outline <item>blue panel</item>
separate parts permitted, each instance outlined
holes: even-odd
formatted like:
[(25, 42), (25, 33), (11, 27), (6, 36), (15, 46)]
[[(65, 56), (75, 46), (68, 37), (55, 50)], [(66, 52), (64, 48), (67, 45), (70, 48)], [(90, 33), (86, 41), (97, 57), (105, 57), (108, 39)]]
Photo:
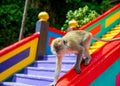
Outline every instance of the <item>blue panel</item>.
[(7, 69), (8, 69), (21, 61), (29, 56), (30, 48), (28, 48), (23, 51), (19, 53), (5, 61), (1, 63), (0, 64), (0, 73), (6, 70)]
[(49, 31), (48, 34), (48, 36), (46, 46), (46, 55), (48, 55), (52, 54), (50, 48), (49, 43), (50, 37), (56, 38), (61, 37), (64, 35), (58, 34), (54, 32)]

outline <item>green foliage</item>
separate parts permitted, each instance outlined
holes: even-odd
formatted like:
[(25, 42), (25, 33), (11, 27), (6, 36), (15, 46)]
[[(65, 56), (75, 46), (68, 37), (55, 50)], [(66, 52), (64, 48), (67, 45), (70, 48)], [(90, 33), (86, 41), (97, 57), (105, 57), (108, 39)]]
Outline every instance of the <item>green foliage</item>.
[(77, 2), (77, 3), (81, 1), (82, 0), (66, 0), (66, 3), (70, 3)]
[[(105, 12), (105, 11), (109, 10), (111, 8), (115, 5), (110, 3), (112, 0), (103, 0), (102, 3), (100, 4), (101, 13)], [(115, 1), (113, 0), (113, 1)], [(116, 1), (117, 1), (117, 0)]]
[(66, 31), (66, 30), (68, 27), (68, 22), (73, 19), (77, 21), (79, 26), (77, 27), (80, 27), (85, 24), (96, 18), (99, 14), (94, 10), (89, 9), (87, 5), (82, 8), (80, 8), (74, 11), (70, 10), (68, 11), (66, 15), (66, 19), (65, 23), (61, 29), (61, 30)]
[(0, 48), (4, 46), (6, 46), (16, 41), (17, 40), (20, 26), (20, 22), (22, 17), (22, 13), (19, 9), (20, 7), (19, 6), (15, 4), (10, 4), (12, 5), (2, 5), (0, 8), (0, 19), (1, 17), (0, 26), (0, 45), (3, 45), (1, 46), (0, 47)]
[(19, 11), (19, 7), (15, 4), (11, 4), (13, 5), (5, 5), (0, 7), (1, 12), (0, 13), (0, 18), (2, 18), (0, 22), (0, 24), (1, 24), (3, 28), (7, 28), (13, 25), (10, 25), (16, 23), (15, 25), (18, 24), (21, 19), (20, 18), (22, 17), (22, 13), (23, 12)]
[[(80, 26), (88, 21), (92, 18), (93, 18), (94, 14), (96, 14), (96, 12), (100, 14), (111, 8), (111, 7), (115, 5), (110, 3), (115, 3), (115, 1), (114, 2), (110, 0), (29, 0), (30, 2), (28, 7), (28, 11), (27, 13), (25, 25), (24, 32), (24, 36), (27, 36), (33, 33), (34, 33), (36, 22), (38, 19), (37, 17), (39, 12), (43, 11), (47, 11), (49, 13), (50, 17), (49, 22), (50, 22), (50, 26), (52, 26), (56, 28), (60, 29), (63, 25), (64, 24), (64, 27), (68, 27), (68, 23), (70, 19), (65, 19), (67, 18), (71, 18), (72, 20), (73, 16), (77, 16), (75, 17), (74, 18), (80, 23), (79, 27)], [(9, 45), (17, 41), (18, 41), (19, 35), (22, 19), (24, 9), (25, 1), (26, 0), (0, 0), (0, 36), (0, 49)], [(85, 6), (86, 4), (89, 8), (85, 7), (87, 8), (82, 11), (83, 14), (80, 13), (80, 10), (84, 8), (81, 8)], [(75, 12), (72, 10), (76, 10), (76, 11)], [(115, 0), (117, 1), (119, 1), (120, 0)], [(64, 20), (65, 21), (65, 25), (64, 22)], [(77, 10), (75, 9), (79, 9)], [(86, 9), (87, 11), (86, 13)]]
[(33, 8), (29, 7), (27, 13), (27, 15), (25, 25), (24, 32), (24, 36), (27, 36), (35, 32), (35, 26), (38, 19), (38, 15), (40, 11), (38, 10), (34, 10)]
[(80, 5), (82, 7), (86, 5), (92, 10), (94, 10), (100, 14), (104, 13), (106, 11), (115, 5), (116, 4), (111, 4), (111, 2), (110, 4), (111, 0), (85, 0), (87, 1), (82, 1)]
[[(18, 41), (20, 31), (22, 19), (24, 8), (24, 6), (25, 2), (20, 0), (19, 1), (15, 0), (7, 0), (5, 1), (1, 1), (0, 6), (0, 20), (1, 18), (0, 23), (0, 49), (9, 45), (17, 41)], [(35, 29), (35, 24), (37, 20), (37, 16), (39, 12), (39, 10), (35, 10), (29, 6), (27, 15), (25, 23), (24, 34), (24, 36), (27, 36), (33, 33), (34, 33)]]

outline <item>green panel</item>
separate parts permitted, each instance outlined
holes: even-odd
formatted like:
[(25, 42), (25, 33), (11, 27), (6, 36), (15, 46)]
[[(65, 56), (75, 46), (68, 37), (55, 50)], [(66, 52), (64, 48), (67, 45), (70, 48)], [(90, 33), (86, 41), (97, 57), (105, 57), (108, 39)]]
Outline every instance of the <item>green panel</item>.
[(118, 19), (109, 26), (106, 28), (105, 27), (105, 22), (107, 18), (108, 18), (119, 11), (120, 11), (120, 8), (118, 8), (118, 9), (108, 15), (102, 19), (98, 21), (92, 25), (87, 28), (86, 27), (86, 31), (88, 31), (92, 29), (96, 26), (100, 24), (101, 26), (101, 32), (100, 30), (98, 37), (100, 35), (101, 37), (101, 35), (106, 33), (106, 32), (110, 30), (114, 27), (116, 26), (114, 25), (118, 25), (116, 24), (120, 23), (120, 18)]
[(89, 85), (92, 86), (115, 86), (116, 75), (120, 72), (120, 57), (118, 60), (113, 63), (115, 64), (113, 64), (104, 72), (95, 80)]
[[(109, 31), (114, 27), (115, 27), (115, 24), (116, 26), (119, 22), (120, 24), (120, 18), (118, 19), (109, 26), (106, 28), (105, 27), (105, 22), (107, 18), (108, 18), (117, 12), (120, 11), (120, 8), (118, 8), (118, 9), (108, 15), (102, 19), (93, 24), (84, 30), (89, 31), (93, 29), (93, 28), (100, 24), (101, 26), (100, 31), (97, 35), (96, 33), (96, 37), (101, 38), (103, 34), (107, 34), (105, 33)], [(97, 40), (95, 40), (93, 39), (91, 43), (91, 44)]]

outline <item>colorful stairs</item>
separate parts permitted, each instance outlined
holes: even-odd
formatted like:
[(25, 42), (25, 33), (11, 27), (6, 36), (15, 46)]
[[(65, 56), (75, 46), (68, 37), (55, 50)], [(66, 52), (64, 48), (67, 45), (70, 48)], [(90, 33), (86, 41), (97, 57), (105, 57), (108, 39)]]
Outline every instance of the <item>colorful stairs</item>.
[[(2, 82), (0, 86), (48, 86), (53, 80), (55, 65), (55, 55), (49, 55), (44, 57), (48, 60), (39, 61), (35, 61), (34, 64), (34, 65), (35, 66), (29, 67), (24, 68), (24, 74), (14, 74), (12, 81), (13, 82)], [(63, 60), (62, 65), (63, 63), (62, 67), (61, 76), (62, 76), (59, 81), (57, 86), (64, 86), (60, 84), (62, 83), (61, 81), (65, 79), (63, 75), (64, 73), (66, 77), (66, 73), (68, 70), (69, 74), (71, 70), (70, 70), (73, 66), (75, 62), (76, 58), (75, 55), (66, 55), (64, 59)], [(112, 38), (119, 33), (120, 33), (120, 24), (118, 25), (106, 34), (102, 36), (102, 39), (110, 39)], [(96, 51), (107, 43), (103, 42), (96, 41), (98, 42), (94, 42), (90, 48), (90, 52), (91, 54)], [(84, 74), (86, 74), (90, 71), (85, 71), (85, 69), (90, 68), (88, 67), (81, 67), (84, 68), (84, 71), (82, 72), (86, 72)], [(67, 83), (65, 81), (65, 84), (69, 84), (69, 85), (64, 85), (66, 86), (70, 86), (70, 82), (71, 80), (70, 81), (69, 79)], [(90, 66), (94, 65), (93, 62)], [(100, 59), (98, 58), (94, 59), (96, 60)], [(75, 72), (74, 74), (73, 72), (73, 78), (74, 76)], [(81, 76), (84, 77), (83, 75)], [(67, 77), (69, 77), (68, 75)], [(72, 79), (74, 81), (73, 79), (75, 78)]]
[[(117, 25), (112, 29), (105, 34), (103, 35), (101, 39), (106, 40), (108, 40), (114, 38), (114, 36), (116, 36), (119, 32), (120, 34), (120, 24)], [(106, 42), (97, 41), (93, 43), (92, 46), (91, 45), (89, 51), (90, 49), (90, 53), (92, 53), (98, 49), (106, 44)]]
[[(93, 44), (90, 48), (91, 56), (92, 54), (92, 59), (91, 63), (87, 66), (80, 65), (82, 66), (81, 70), (82, 68), (82, 73), (80, 75), (75, 73), (73, 69), (72, 69), (66, 73), (63, 77), (60, 78), (57, 84), (57, 86), (88, 86), (102, 73), (110, 66), (119, 58), (120, 58), (120, 52), (119, 54), (120, 48), (120, 41), (116, 41), (108, 43), (103, 43), (103, 44), (100, 42), (101, 43), (97, 42), (93, 43)], [(120, 24), (118, 25), (105, 35), (109, 35), (107, 36), (109, 39), (109, 37), (113, 38), (114, 37), (120, 37)], [(107, 37), (105, 36), (103, 34), (103, 38), (101, 39), (105, 39), (104, 37)], [(113, 32), (111, 36), (111, 34), (112, 30)]]
[[(53, 80), (55, 65), (55, 55), (49, 55), (44, 57), (49, 59), (47, 60), (40, 61), (36, 61), (35, 60), (34, 65), (33, 67), (26, 67), (24, 70), (24, 74), (14, 74), (14, 78), (13, 78), (12, 82), (4, 82), (3, 81), (2, 86), (48, 86), (48, 84), (50, 84)], [(66, 73), (70, 68), (71, 70), (71, 68), (75, 62), (75, 58), (76, 59), (74, 55), (70, 55), (72, 56), (67, 55), (67, 57), (66, 55), (64, 60), (63, 58), (63, 67), (61, 72), (61, 76)]]

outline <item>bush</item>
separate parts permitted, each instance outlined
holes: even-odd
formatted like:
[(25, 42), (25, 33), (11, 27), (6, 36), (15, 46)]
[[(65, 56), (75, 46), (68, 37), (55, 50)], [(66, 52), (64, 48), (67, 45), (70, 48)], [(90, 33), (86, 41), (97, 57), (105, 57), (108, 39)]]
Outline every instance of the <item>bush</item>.
[(15, 4), (10, 4), (12, 5), (2, 5), (0, 8), (0, 19), (1, 17), (0, 24), (0, 45), (3, 45), (1, 46), (0, 47), (1, 49), (3, 46), (7, 46), (12, 43), (13, 43), (17, 40), (19, 35), (17, 34), (19, 34), (21, 22), (20, 22), (22, 18), (22, 13), (19, 9), (20, 7), (19, 6)]
[[(9, 4), (10, 3), (9, 5), (7, 2), (2, 1), (2, 3), (0, 7), (0, 19), (1, 17), (0, 24), (0, 49), (1, 49), (17, 41), (18, 41), (20, 30), (22, 19), (24, 8), (24, 1), (20, 1), (12, 0), (14, 1), (13, 4), (10, 0)], [(33, 33), (34, 33), (35, 29), (35, 25), (37, 19), (38, 20), (37, 16), (39, 12), (39, 10), (34, 10), (33, 8), (29, 7), (28, 6), (28, 10), (25, 24), (24, 31), (24, 37), (29, 35)]]
[(66, 31), (66, 30), (68, 27), (68, 22), (73, 19), (77, 21), (78, 23), (78, 27), (80, 27), (85, 24), (96, 18), (96, 17), (100, 15), (94, 10), (89, 9), (87, 5), (82, 8), (80, 8), (74, 11), (70, 10), (67, 12), (66, 16), (66, 20), (62, 28), (61, 29), (61, 30)]

